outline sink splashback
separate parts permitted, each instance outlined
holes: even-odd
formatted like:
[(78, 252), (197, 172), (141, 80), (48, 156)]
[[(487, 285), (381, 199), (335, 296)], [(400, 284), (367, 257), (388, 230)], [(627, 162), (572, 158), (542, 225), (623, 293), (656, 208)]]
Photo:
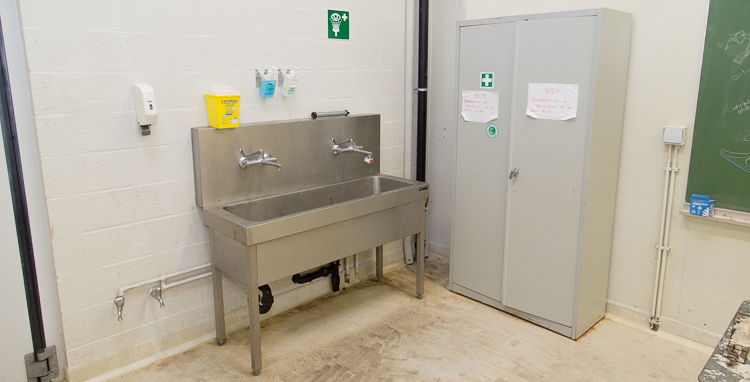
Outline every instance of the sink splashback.
[[(312, 119), (245, 124), (232, 129), (192, 128), (193, 162), (194, 167), (196, 204), (201, 207), (206, 207), (327, 185), (380, 174), (380, 116), (375, 114), (310, 120)], [(247, 153), (262, 150), (276, 158), (283, 167), (283, 172), (272, 166), (258, 165), (241, 168), (238, 163), (241, 148)], [(331, 137), (338, 142), (352, 139), (365, 150), (373, 152), (374, 163), (368, 165), (364, 161), (365, 154), (350, 152), (333, 155)]]

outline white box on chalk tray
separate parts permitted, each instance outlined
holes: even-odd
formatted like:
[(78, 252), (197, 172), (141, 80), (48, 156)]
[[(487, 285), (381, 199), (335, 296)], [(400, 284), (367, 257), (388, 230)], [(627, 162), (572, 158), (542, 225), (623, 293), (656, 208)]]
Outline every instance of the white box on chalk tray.
[(710, 200), (709, 196), (705, 195), (692, 194), (690, 210), (690, 214), (703, 216), (706, 217), (714, 216), (715, 200)]

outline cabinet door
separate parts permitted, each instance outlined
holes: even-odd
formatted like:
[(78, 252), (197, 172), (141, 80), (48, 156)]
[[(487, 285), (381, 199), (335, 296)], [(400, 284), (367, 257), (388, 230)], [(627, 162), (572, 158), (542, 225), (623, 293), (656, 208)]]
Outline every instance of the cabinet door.
[[(454, 211), (451, 273), (453, 283), (499, 301), (501, 297), (507, 179), (509, 130), (512, 93), (513, 59), (516, 26), (512, 23), (501, 24), (460, 27), (460, 40), (458, 88), (459, 100), (457, 116)], [(488, 123), (466, 122), (461, 115), (461, 95), (462, 90), (491, 91), (499, 94), (499, 104), (498, 119), (490, 122), (498, 126), (498, 134), (493, 139), (487, 131)], [(481, 87), (482, 79), (481, 73), (493, 73), (493, 84), (491, 89)]]
[[(503, 304), (527, 313), (567, 326), (572, 325), (579, 244), (581, 239), (582, 201), (588, 136), (587, 132), (590, 94), (594, 58), (596, 18), (592, 16), (538, 21), (519, 22), (517, 32), (516, 75), (514, 113), (511, 134), (511, 168), (518, 167), (518, 175), (509, 182)], [(579, 84), (577, 117), (566, 121), (535, 119), (526, 115), (528, 88), (529, 83)]]

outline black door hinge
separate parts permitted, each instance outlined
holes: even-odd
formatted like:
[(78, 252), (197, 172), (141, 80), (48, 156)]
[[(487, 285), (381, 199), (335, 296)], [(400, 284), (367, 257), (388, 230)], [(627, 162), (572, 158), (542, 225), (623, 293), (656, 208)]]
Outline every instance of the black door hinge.
[(28, 382), (50, 382), (59, 375), (59, 370), (56, 349), (54, 345), (40, 350), (35, 353), (30, 353), (25, 356), (25, 361), (27, 373), (27, 378)]

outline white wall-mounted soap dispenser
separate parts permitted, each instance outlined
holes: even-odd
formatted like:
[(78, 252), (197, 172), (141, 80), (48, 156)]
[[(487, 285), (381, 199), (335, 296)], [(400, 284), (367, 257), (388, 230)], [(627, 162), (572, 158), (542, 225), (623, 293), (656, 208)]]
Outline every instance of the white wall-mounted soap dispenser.
[(297, 72), (301, 69), (295, 66), (294, 69), (288, 70), (283, 76), (282, 89), (282, 93), (285, 97), (289, 98), (294, 97), (298, 84)]
[(142, 135), (151, 135), (150, 126), (157, 123), (158, 117), (153, 88), (149, 85), (144, 83), (133, 84), (133, 92), (136, 111), (137, 121), (141, 128)]

